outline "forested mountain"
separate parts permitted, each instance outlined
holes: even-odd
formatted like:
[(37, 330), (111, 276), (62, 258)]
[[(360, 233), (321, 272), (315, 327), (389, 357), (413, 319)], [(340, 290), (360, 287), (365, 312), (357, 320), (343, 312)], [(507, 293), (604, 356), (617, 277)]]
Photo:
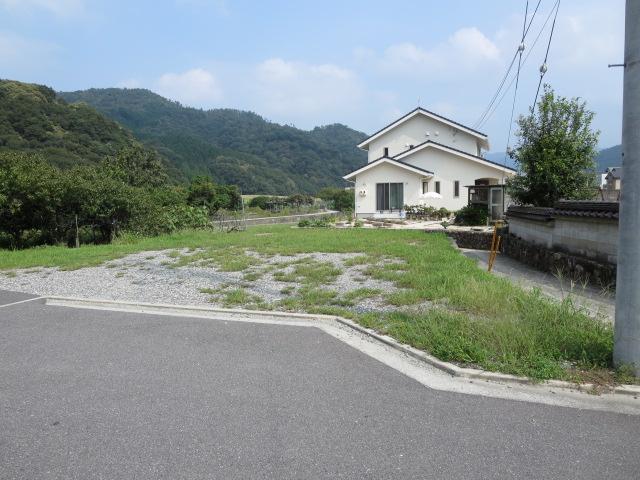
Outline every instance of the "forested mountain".
[(124, 147), (138, 145), (132, 134), (91, 107), (83, 104), (70, 105), (56, 96), (55, 92), (49, 87), (6, 80), (0, 80), (0, 150), (10, 150), (26, 152), (39, 152), (52, 164), (65, 168), (80, 164), (93, 164), (107, 156), (115, 154)]
[(326, 186), (337, 186), (343, 184), (341, 177), (366, 161), (366, 154), (354, 146), (365, 138), (365, 134), (338, 124), (320, 127), (307, 131), (270, 122), (254, 113), (229, 109), (200, 110), (183, 106), (144, 89), (119, 89), (111, 88), (59, 93), (62, 98), (71, 103), (86, 103), (132, 131), (137, 138), (156, 149), (187, 177), (199, 174), (210, 174), (216, 182), (238, 184), (244, 193), (287, 194), (294, 192), (313, 193)]
[(598, 170), (600, 173), (604, 173), (607, 168), (614, 167), (618, 167), (622, 166), (622, 152), (621, 145), (617, 145), (612, 147), (601, 150), (597, 158)]

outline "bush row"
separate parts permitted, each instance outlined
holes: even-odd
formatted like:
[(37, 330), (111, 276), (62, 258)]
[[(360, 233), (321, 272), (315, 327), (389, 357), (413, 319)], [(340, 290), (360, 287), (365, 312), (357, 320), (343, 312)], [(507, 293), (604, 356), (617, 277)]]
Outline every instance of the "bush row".
[(240, 196), (236, 187), (215, 184), (207, 177), (197, 177), (188, 185), (172, 185), (168, 183), (164, 165), (153, 153), (136, 147), (126, 149), (94, 166), (81, 166), (68, 170), (60, 170), (38, 155), (13, 152), (0, 152), (0, 247), (21, 248), (42, 244), (75, 243), (76, 235), (83, 242), (108, 243), (120, 232), (126, 231), (143, 235), (155, 235), (185, 228), (196, 228), (208, 226), (210, 214), (220, 208), (236, 209), (240, 204)]

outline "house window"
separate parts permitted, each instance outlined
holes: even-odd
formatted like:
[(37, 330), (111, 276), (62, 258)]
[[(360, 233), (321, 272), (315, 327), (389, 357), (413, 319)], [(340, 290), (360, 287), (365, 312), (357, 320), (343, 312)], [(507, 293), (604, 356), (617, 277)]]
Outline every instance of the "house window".
[(428, 192), (428, 181), (423, 181), (422, 184), (422, 193), (424, 194)]
[(456, 180), (455, 182), (454, 180), (454, 197), (459, 197), (460, 193), (460, 182)]
[(380, 211), (391, 210), (401, 210), (403, 206), (403, 183), (376, 183), (376, 210)]
[(389, 149), (388, 147), (384, 147), (384, 157), (388, 157), (389, 155)]
[(440, 181), (436, 181), (435, 184), (435, 191), (436, 193), (440, 194)]

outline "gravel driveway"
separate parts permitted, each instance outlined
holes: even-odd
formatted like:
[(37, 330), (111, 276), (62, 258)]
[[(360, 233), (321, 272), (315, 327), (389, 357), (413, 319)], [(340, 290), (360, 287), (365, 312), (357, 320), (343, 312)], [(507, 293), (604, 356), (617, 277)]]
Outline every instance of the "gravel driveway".
[[(315, 253), (286, 256), (264, 256), (254, 252), (244, 253), (256, 259), (257, 264), (240, 271), (224, 271), (213, 263), (197, 261), (197, 255), (203, 251), (183, 249), (141, 252), (108, 262), (100, 266), (67, 271), (56, 268), (37, 268), (0, 272), (0, 289), (4, 289), (45, 296), (61, 296), (186, 305), (204, 305), (225, 306), (220, 296), (212, 295), (212, 291), (223, 291), (231, 289), (242, 289), (250, 296), (254, 296), (266, 305), (271, 305), (293, 294), (302, 286), (301, 282), (280, 280), (273, 276), (290, 274), (295, 268), (296, 263), (312, 262), (312, 265), (332, 265), (342, 273), (321, 287), (342, 294), (365, 289), (378, 290), (379, 294), (360, 299), (354, 307), (357, 311), (386, 310), (392, 309), (384, 301), (383, 296), (398, 290), (391, 282), (372, 278), (366, 274), (367, 264), (352, 265), (347, 261), (363, 255), (356, 253)], [(252, 274), (256, 277), (248, 281), (246, 274)], [(189, 256), (194, 258), (193, 263), (189, 263)]]

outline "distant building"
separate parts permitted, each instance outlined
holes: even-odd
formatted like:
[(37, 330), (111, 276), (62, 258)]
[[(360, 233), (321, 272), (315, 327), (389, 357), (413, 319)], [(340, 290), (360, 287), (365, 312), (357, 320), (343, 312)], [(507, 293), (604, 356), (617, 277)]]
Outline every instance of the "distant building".
[(609, 190), (620, 191), (622, 184), (622, 178), (623, 172), (622, 167), (610, 167), (612, 168), (607, 168), (605, 178), (605, 189)]
[(622, 183), (622, 174), (623, 172), (622, 167), (611, 167), (606, 169), (604, 176), (604, 181), (600, 191), (601, 196), (600, 201), (618, 202), (620, 199)]

